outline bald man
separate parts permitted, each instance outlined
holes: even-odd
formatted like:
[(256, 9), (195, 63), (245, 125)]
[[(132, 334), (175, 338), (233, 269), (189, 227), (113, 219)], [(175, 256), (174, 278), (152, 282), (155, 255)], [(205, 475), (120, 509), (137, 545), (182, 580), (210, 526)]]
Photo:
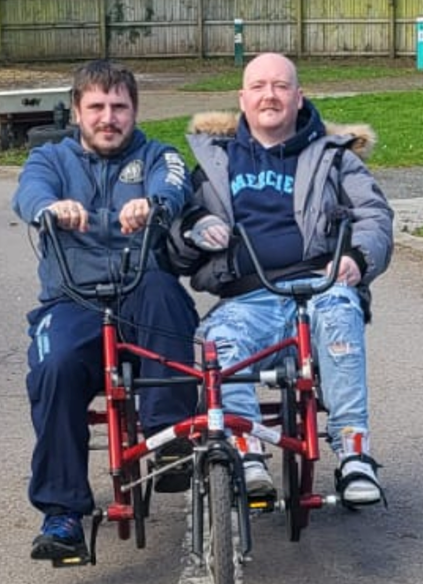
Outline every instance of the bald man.
[[(309, 305), (314, 353), (319, 364), (324, 404), (327, 408), (329, 441), (338, 461), (335, 473), (337, 489), (345, 505), (352, 506), (375, 503), (385, 499), (377, 475), (378, 464), (370, 454), (370, 437), (368, 420), (365, 339), (365, 324), (370, 318), (370, 284), (389, 266), (393, 245), (393, 213), (383, 193), (363, 162), (375, 141), (371, 128), (361, 125), (339, 126), (324, 123), (314, 105), (304, 97), (293, 62), (281, 54), (267, 53), (255, 58), (246, 66), (239, 95), (240, 115), (214, 112), (195, 116), (188, 140), (201, 169), (194, 174), (196, 206), (189, 209), (173, 229), (172, 247), (174, 265), (180, 272), (190, 276), (194, 290), (213, 293), (223, 300), (203, 321), (199, 331), (205, 338), (217, 342), (221, 367), (226, 368), (293, 333), (294, 300), (277, 297), (262, 287), (246, 250), (231, 234), (234, 223), (244, 225), (264, 270), (275, 285), (283, 286), (285, 281), (310, 282), (330, 269), (338, 231), (331, 218), (340, 207), (349, 207), (353, 218), (351, 245), (342, 257), (337, 282), (330, 290), (311, 299)], [(243, 454), (247, 488), (250, 494), (271, 494), (274, 490), (258, 439), (248, 436)], [(223, 387), (224, 410), (260, 422), (259, 406), (253, 384), (230, 384)]]

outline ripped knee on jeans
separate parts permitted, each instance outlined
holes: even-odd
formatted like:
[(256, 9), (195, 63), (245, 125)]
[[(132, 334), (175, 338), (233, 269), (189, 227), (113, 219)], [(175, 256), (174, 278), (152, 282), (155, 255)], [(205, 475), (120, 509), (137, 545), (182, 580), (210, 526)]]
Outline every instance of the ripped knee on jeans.
[(335, 342), (330, 344), (328, 348), (333, 355), (343, 355), (348, 354), (352, 352), (352, 348), (350, 343), (346, 342)]

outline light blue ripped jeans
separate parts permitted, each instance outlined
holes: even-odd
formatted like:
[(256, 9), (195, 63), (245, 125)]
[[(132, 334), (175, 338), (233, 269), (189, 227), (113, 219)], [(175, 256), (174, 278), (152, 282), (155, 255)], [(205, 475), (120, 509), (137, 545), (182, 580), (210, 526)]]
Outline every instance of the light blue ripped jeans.
[[(337, 453), (341, 448), (341, 430), (348, 425), (360, 431), (367, 431), (368, 425), (364, 318), (356, 288), (337, 283), (328, 291), (312, 298), (308, 304), (311, 326), (313, 348), (319, 367), (324, 405), (329, 411), (327, 426), (332, 448)], [(222, 302), (205, 317), (198, 330), (199, 336), (216, 342), (221, 367), (225, 369), (256, 352), (291, 335), (295, 329), (295, 305), (293, 299), (278, 297), (263, 288)], [(260, 411), (253, 384), (226, 384), (222, 387), (224, 410), (260, 422)], [(245, 372), (273, 366), (280, 356), (274, 355), (248, 368)]]

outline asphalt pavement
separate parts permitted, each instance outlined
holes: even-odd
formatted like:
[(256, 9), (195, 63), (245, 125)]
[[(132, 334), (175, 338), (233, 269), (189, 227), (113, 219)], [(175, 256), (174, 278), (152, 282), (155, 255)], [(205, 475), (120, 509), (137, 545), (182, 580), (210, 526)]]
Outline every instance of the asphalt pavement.
[[(374, 320), (368, 331), (369, 377), (373, 451), (383, 466), (380, 475), (388, 497), (389, 509), (376, 506), (354, 514), (339, 508), (316, 510), (298, 545), (286, 541), (283, 514), (275, 513), (253, 519), (253, 558), (243, 570), (243, 584), (311, 584), (421, 584), (423, 525), (420, 486), (423, 482), (422, 416), (421, 395), (423, 383), (423, 363), (420, 350), (423, 343), (423, 323), (421, 274), (423, 239), (410, 235), (413, 227), (423, 225), (422, 168), (386, 171), (377, 174), (396, 213), (395, 236), (397, 247), (392, 264), (386, 274), (377, 280), (374, 287)], [(0, 360), (2, 375), (0, 386), (0, 485), (0, 583), (5, 584), (144, 584), (206, 584), (205, 580), (197, 576), (189, 552), (189, 501), (182, 495), (153, 497), (151, 514), (147, 526), (147, 549), (136, 550), (133, 542), (118, 541), (115, 524), (100, 526), (97, 566), (54, 571), (47, 562), (34, 562), (29, 559), (30, 543), (40, 526), (40, 515), (29, 505), (26, 494), (33, 438), (25, 389), (27, 335), (25, 314), (33, 305), (37, 291), (36, 262), (26, 227), (17, 221), (10, 208), (10, 200), (17, 183), (18, 169), (2, 167), (0, 172), (0, 320), (3, 329), (0, 338)], [(105, 453), (95, 452), (91, 456), (90, 473), (98, 504), (102, 505), (110, 499), (110, 481)], [(317, 492), (332, 492), (334, 459), (324, 443), (316, 475)], [(281, 486), (281, 456), (274, 456), (270, 463), (276, 485)], [(206, 306), (204, 296), (196, 298), (200, 313)]]

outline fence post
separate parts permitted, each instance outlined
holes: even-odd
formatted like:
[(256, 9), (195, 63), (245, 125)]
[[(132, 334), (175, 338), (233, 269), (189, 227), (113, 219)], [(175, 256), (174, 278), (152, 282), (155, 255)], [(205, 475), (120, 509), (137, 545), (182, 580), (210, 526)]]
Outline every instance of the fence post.
[(418, 70), (423, 70), (423, 17), (418, 17), (416, 20), (416, 38), (417, 36), (416, 45), (417, 67)]
[(106, 5), (105, 7), (106, 0), (98, 0), (99, 27), (99, 40), (100, 58), (108, 58), (108, 41), (107, 20)]
[(204, 11), (203, 0), (197, 0), (197, 27), (198, 49), (198, 55), (201, 60), (205, 57), (204, 42)]
[(234, 21), (234, 51), (235, 65), (239, 66), (243, 66), (244, 49), (243, 40), (243, 20), (236, 18)]
[(3, 60), (3, 38), (2, 31), (3, 27), (2, 14), (2, 1), (0, 0), (0, 60)]
[(297, 43), (296, 54), (297, 58), (301, 58), (303, 56), (304, 40), (303, 38), (304, 34), (304, 28), (303, 24), (304, 17), (303, 4), (303, 0), (297, 0), (296, 5), (296, 17), (297, 23), (296, 22), (297, 39)]

